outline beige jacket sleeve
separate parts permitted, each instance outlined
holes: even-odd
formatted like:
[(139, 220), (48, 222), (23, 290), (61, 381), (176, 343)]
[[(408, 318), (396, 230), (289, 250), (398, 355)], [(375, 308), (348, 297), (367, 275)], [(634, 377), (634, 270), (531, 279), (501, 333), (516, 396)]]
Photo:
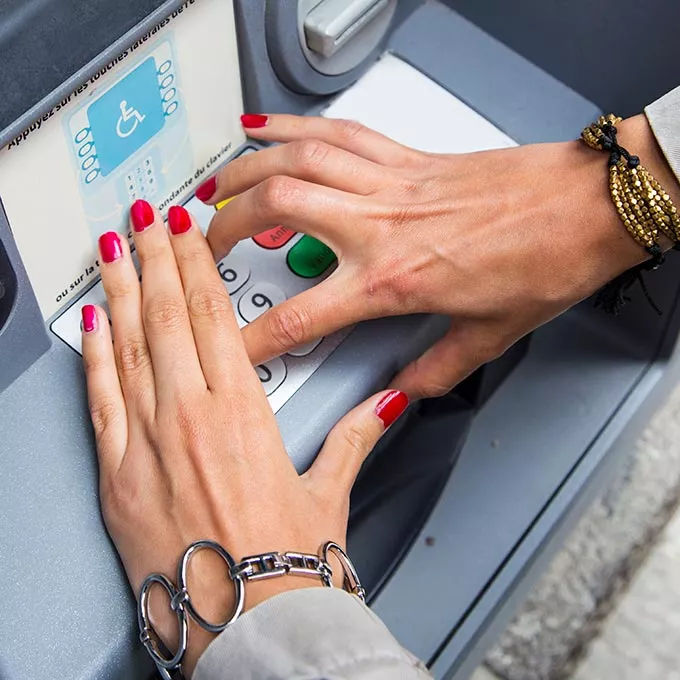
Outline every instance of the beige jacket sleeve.
[(202, 655), (193, 676), (193, 680), (431, 680), (431, 676), (423, 664), (401, 647), (378, 617), (356, 598), (338, 589), (311, 588), (282, 594), (247, 612), (215, 640)]
[(660, 147), (666, 158), (672, 171), (680, 182), (680, 88), (679, 86), (644, 109), (647, 118)]

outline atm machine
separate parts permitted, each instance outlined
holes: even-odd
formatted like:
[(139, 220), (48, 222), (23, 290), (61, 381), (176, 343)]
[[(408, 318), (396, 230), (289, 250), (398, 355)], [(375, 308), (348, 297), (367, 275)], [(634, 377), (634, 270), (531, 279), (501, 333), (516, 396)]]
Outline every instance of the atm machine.
[[(213, 213), (192, 197), (197, 185), (226, 162), (259, 147), (244, 137), (238, 118), (245, 110), (354, 118), (419, 149), (449, 153), (573, 138), (600, 112), (591, 103), (436, 0), (90, 0), (87, 4), (53, 0), (5, 0), (0, 6), (0, 568), (4, 615), (0, 623), (0, 676), (1, 680), (151, 678), (153, 670), (139, 643), (132, 595), (99, 515), (95, 451), (87, 415), (77, 313), (83, 303), (103, 300), (94, 254), (97, 235), (108, 229), (126, 230), (126, 207), (139, 196), (166, 210), (173, 203), (184, 202), (206, 228)], [(624, 453), (676, 374), (678, 268), (666, 267), (648, 281), (661, 317), (636, 296), (620, 318), (607, 317), (586, 303), (560, 317), (439, 400), (415, 405), (366, 463), (352, 497), (349, 547), (375, 610), (404, 645), (427, 662), (436, 678), (466, 679), (599, 486)], [(365, 323), (258, 369), (294, 463), (302, 471), (312, 461), (327, 431), (351, 406), (387, 384), (393, 375), (443, 333), (443, 319), (418, 316)], [(253, 319), (253, 295), (276, 301), (295, 294), (332, 272), (334, 257), (300, 233), (282, 243), (270, 235), (241, 244), (220, 267), (242, 326)], [(415, 122), (423, 110), (437, 110), (445, 124), (429, 131)], [(291, 264), (311, 254), (317, 270), (305, 273)]]

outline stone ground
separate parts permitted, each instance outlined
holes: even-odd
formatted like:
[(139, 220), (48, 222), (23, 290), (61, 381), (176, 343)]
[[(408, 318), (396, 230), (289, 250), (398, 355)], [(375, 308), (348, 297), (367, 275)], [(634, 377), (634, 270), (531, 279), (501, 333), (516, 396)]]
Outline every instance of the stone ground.
[(680, 680), (680, 450), (680, 388), (657, 415), (640, 439), (636, 451), (617, 478), (587, 513), (496, 646), (489, 652), (485, 664), (473, 675), (473, 680)]

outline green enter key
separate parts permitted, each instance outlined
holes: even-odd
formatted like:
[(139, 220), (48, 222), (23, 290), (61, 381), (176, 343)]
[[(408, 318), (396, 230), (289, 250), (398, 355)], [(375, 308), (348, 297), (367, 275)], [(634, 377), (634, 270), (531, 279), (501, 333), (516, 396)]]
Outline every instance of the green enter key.
[(288, 254), (287, 261), (289, 268), (297, 275), (304, 278), (315, 278), (322, 275), (325, 272), (337, 261), (337, 257), (331, 249), (323, 243), (312, 237), (305, 235), (291, 249)]

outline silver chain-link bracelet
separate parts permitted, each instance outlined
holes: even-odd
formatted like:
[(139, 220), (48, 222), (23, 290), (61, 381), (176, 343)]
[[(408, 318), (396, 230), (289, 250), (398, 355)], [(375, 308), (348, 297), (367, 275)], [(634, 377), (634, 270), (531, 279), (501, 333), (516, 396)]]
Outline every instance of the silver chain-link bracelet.
[[(353, 564), (343, 549), (335, 542), (328, 542), (321, 547), (318, 555), (293, 552), (280, 553), (274, 552), (246, 557), (239, 563), (218, 543), (207, 539), (191, 544), (185, 551), (179, 563), (176, 586), (165, 575), (157, 573), (149, 575), (142, 584), (137, 609), (141, 640), (154, 662), (163, 680), (172, 680), (173, 673), (181, 669), (181, 664), (187, 650), (189, 634), (189, 617), (210, 633), (221, 633), (242, 614), (245, 603), (245, 583), (289, 575), (316, 578), (320, 578), (324, 586), (333, 588), (333, 572), (329, 560), (331, 554), (337, 558), (343, 569), (343, 588), (365, 602), (365, 593)], [(187, 584), (187, 573), (190, 560), (197, 552), (207, 549), (217, 553), (227, 565), (229, 577), (234, 587), (234, 606), (229, 618), (220, 623), (210, 623), (199, 614), (192, 603)], [(179, 642), (177, 652), (172, 656), (165, 656), (158, 636), (151, 623), (149, 609), (149, 596), (154, 585), (164, 588), (169, 596), (171, 610), (175, 613), (179, 626)]]

